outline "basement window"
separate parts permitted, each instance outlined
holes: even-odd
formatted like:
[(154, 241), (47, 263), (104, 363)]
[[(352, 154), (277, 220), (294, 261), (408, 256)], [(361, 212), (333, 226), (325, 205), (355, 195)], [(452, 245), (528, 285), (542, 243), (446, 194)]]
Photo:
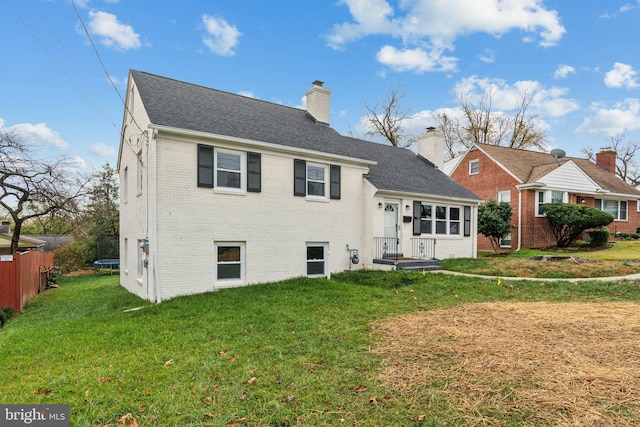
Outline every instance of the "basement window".
[(236, 243), (220, 242), (215, 244), (216, 252), (216, 281), (242, 281), (244, 278), (244, 243)]

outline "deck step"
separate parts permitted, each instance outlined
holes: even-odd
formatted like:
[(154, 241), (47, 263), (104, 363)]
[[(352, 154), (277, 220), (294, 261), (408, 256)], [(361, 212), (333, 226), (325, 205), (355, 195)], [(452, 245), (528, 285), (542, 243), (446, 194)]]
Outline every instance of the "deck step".
[(407, 270), (424, 271), (428, 271), (441, 270), (442, 268), (437, 261), (433, 260), (398, 260), (396, 264), (396, 270)]

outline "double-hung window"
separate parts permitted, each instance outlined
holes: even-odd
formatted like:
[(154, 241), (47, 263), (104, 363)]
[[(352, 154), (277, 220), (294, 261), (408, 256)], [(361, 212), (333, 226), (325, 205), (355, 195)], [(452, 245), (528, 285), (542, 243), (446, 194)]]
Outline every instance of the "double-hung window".
[(627, 221), (628, 217), (628, 205), (627, 201), (619, 200), (599, 199), (595, 199), (595, 208), (608, 213), (613, 216), (614, 220)]
[(242, 281), (244, 278), (244, 243), (230, 242), (219, 242), (215, 244), (216, 260), (216, 281)]
[(294, 195), (319, 199), (341, 199), (341, 167), (338, 165), (327, 165), (314, 163), (310, 163), (300, 159), (294, 159)]
[(427, 234), (452, 235), (461, 235), (461, 224), (462, 220), (460, 207), (441, 205), (434, 205), (426, 203), (414, 202), (414, 235)]
[(222, 189), (236, 191), (261, 192), (261, 153), (245, 152), (215, 148), (212, 146), (200, 144), (197, 149), (197, 183), (199, 187)]
[(469, 161), (469, 175), (475, 175), (479, 174), (479, 160), (473, 160)]
[(536, 191), (536, 203), (535, 216), (541, 216), (540, 211), (540, 206), (546, 203), (568, 203), (568, 193), (563, 191), (549, 190), (542, 191)]
[(306, 270), (307, 276), (327, 276), (327, 262), (328, 244), (324, 243), (306, 243)]

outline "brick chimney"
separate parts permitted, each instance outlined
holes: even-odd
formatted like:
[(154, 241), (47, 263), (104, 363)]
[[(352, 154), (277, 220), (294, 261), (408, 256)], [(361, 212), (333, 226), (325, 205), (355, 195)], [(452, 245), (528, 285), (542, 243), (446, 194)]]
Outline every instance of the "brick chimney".
[(609, 147), (601, 148), (601, 151), (596, 154), (596, 164), (600, 165), (611, 173), (616, 174), (616, 161), (617, 153), (613, 149)]
[(444, 163), (444, 139), (442, 134), (434, 127), (428, 127), (424, 133), (418, 137), (418, 154), (430, 161), (437, 167), (442, 170)]
[(323, 86), (324, 82), (317, 80), (312, 83), (313, 86), (306, 92), (306, 111), (310, 114), (319, 122), (329, 124), (330, 120), (330, 97), (331, 91)]

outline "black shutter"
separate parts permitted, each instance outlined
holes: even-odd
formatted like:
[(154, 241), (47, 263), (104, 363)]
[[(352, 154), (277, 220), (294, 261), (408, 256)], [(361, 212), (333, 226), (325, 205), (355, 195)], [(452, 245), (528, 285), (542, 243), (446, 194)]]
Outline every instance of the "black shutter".
[(464, 236), (470, 236), (471, 234), (471, 207), (469, 206), (464, 206)]
[(417, 236), (421, 235), (421, 209), (422, 203), (419, 201), (414, 201), (413, 204), (413, 236)]
[(337, 165), (330, 165), (330, 199), (341, 199), (341, 167)]
[(261, 192), (261, 153), (247, 152), (247, 192)]
[(297, 159), (294, 159), (294, 196), (306, 196), (306, 161)]
[(197, 172), (198, 174), (197, 183), (199, 187), (214, 188), (214, 147), (205, 145), (198, 145), (197, 150), (198, 150), (197, 159)]

